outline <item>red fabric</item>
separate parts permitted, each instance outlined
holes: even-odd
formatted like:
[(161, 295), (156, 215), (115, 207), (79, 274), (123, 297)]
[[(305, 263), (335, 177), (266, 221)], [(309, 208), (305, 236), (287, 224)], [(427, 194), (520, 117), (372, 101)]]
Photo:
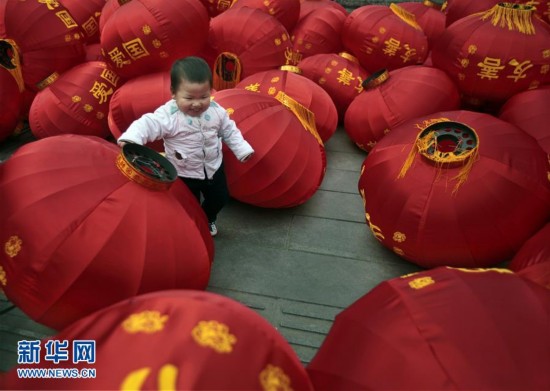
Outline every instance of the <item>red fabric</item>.
[[(108, 118), (109, 128), (113, 136), (117, 139), (129, 126), (133, 121), (139, 118), (144, 114), (152, 112), (167, 101), (171, 99), (170, 86), (170, 73), (162, 71), (140, 76), (127, 81), (113, 94), (110, 104)], [(146, 145), (162, 153), (164, 149), (162, 140), (159, 140)], [(147, 99), (136, 99), (137, 96), (147, 97)]]
[(68, 10), (75, 21), (79, 24), (87, 43), (99, 43), (100, 38), (99, 19), (103, 8), (106, 3), (106, 0), (89, 0), (85, 1), (75, 0), (60, 0), (60, 3)]
[(297, 66), (301, 69), (303, 75), (320, 85), (332, 98), (338, 112), (339, 120), (343, 120), (346, 110), (355, 97), (362, 92), (363, 88), (361, 84), (368, 76), (367, 71), (348, 53), (344, 52), (339, 54), (331, 53), (313, 55), (306, 58), (299, 62)]
[(74, 135), (62, 135), (45, 138), (19, 148), (0, 168), (0, 243), (18, 244), (12, 252), (3, 251), (0, 255), (0, 264), (6, 272), (7, 283), (3, 288), (8, 298), (35, 321), (56, 329), (61, 328), (81, 317), (120, 300), (145, 292), (167, 289), (204, 289), (208, 282), (213, 254), (213, 242), (208, 230), (206, 217), (193, 196), (181, 181), (176, 180), (168, 190), (152, 190), (128, 179), (114, 164), (120, 148), (100, 138)]
[(414, 15), (417, 23), (421, 26), (423, 31), (427, 37), (429, 45), (429, 48), (431, 48), (444, 31), (446, 26), (446, 15), (439, 9), (421, 2), (399, 2), (398, 5)]
[[(368, 87), (351, 102), (345, 114), (344, 121), (344, 128), (349, 137), (361, 148), (368, 152), (389, 131), (407, 120), (440, 111), (447, 110), (457, 110), (460, 106), (460, 97), (457, 89), (452, 80), (442, 71), (436, 68), (418, 65), (398, 69), (388, 72), (389, 78), (381, 84), (370, 88)], [(412, 91), (414, 98), (410, 95)]]
[(550, 291), (510, 273), (504, 273), (502, 269), (472, 270), (438, 268), (428, 271), (393, 279), (383, 282), (338, 314), (325, 340), (306, 368), (316, 391), (385, 390), (509, 390), (546, 389), (550, 388), (550, 337), (548, 330), (550, 307)]
[(126, 4), (126, 3), (122, 4), (117, 0), (106, 0), (101, 12), (101, 14), (99, 18), (100, 36), (101, 36), (101, 32), (104, 28), (105, 25), (107, 21), (114, 13), (117, 9)]
[[(447, 28), (432, 49), (432, 61), (434, 66), (443, 70), (453, 79), (466, 101), (493, 102), (501, 103), (518, 93), (544, 84), (550, 59), (543, 54), (550, 41), (550, 26), (539, 18), (532, 11), (530, 19), (535, 31), (532, 35), (509, 29), (505, 26), (493, 25), (491, 18), (483, 18), (483, 14), (475, 14), (464, 17)], [(504, 8), (498, 4), (497, 8)]]
[(145, 74), (163, 70), (168, 71), (174, 61), (182, 57), (194, 54), (204, 46), (208, 35), (209, 17), (206, 9), (199, 0), (187, 0), (160, 2), (153, 0), (133, 0), (117, 8), (105, 21), (101, 33), (100, 40), (107, 62), (123, 77), (128, 79)]
[(68, 12), (60, 3), (51, 9), (43, 3), (35, 1), (3, 0), (0, 4), (0, 39), (9, 39), (15, 41), (19, 52), (23, 77), (26, 87), (35, 92), (41, 89), (36, 85), (55, 73), (60, 74), (83, 61), (85, 57), (84, 40), (77, 23), (72, 24), (69, 17), (65, 22), (57, 14), (66, 16)]
[(547, 288), (550, 288), (550, 246), (547, 244), (550, 243), (550, 223), (548, 223), (525, 242), (519, 250), (514, 256), (509, 264), (509, 268), (514, 271), (519, 275), (526, 278)]
[(519, 127), (537, 140), (544, 151), (550, 154), (550, 133), (548, 130), (550, 122), (550, 112), (548, 109), (550, 106), (550, 85), (533, 90), (530, 90), (519, 93), (513, 96), (502, 105), (498, 117)]
[[(444, 266), (485, 267), (509, 260), (525, 241), (546, 223), (550, 215), (550, 184), (547, 177), (549, 159), (534, 139), (516, 127), (487, 114), (464, 111), (450, 111), (436, 113), (410, 120), (395, 128), (377, 143), (364, 161), (358, 185), (373, 229), (381, 243), (407, 260), (424, 267)], [(461, 165), (438, 167), (426, 157), (417, 155), (403, 178), (397, 178), (415, 142), (419, 129), (437, 119), (445, 119), (464, 124), (475, 130), (479, 139), (478, 150), (479, 156), (472, 166), (465, 182), (453, 193)]]
[[(491, 8), (502, 1), (496, 0), (448, 0), (444, 10), (446, 17), (446, 26), (449, 26), (453, 23), (462, 18), (470, 15), (476, 13), (485, 11)], [(526, 3), (521, 1), (511, 0), (510, 3)]]
[(0, 93), (0, 107), (2, 108), (0, 111), (0, 142), (5, 139), (13, 133), (20, 119), (20, 115), (22, 114), (23, 96), (15, 79), (6, 68), (0, 66), (0, 84), (2, 87)]
[(346, 19), (342, 32), (342, 41), (345, 49), (355, 55), (358, 59), (360, 64), (370, 73), (375, 72), (383, 68), (391, 70), (411, 65), (421, 64), (425, 60), (429, 50), (427, 37), (421, 29), (414, 28), (399, 17), (386, 5), (369, 5), (357, 8), (350, 13)]
[(245, 7), (259, 10), (275, 18), (283, 25), (287, 32), (291, 32), (295, 27), (300, 15), (300, 0), (272, 0), (268, 1), (260, 0), (237, 0), (232, 4), (231, 9), (237, 9)]
[(337, 10), (346, 16), (348, 15), (348, 12), (344, 6), (337, 2), (332, 0), (301, 0), (300, 10), (299, 21), (313, 11), (318, 9), (327, 7), (332, 8)]
[(231, 113), (230, 118), (234, 120), (245, 138), (255, 150), (255, 154), (244, 164), (238, 161), (224, 144), (224, 158), (228, 184), (231, 196), (242, 202), (261, 207), (276, 208), (285, 208), (299, 205), (305, 202), (316, 192), (322, 181), (326, 167), (324, 147), (304, 128), (295, 115), (275, 98), (242, 89), (228, 89), (214, 93), (214, 100)]
[[(0, 386), (7, 389), (84, 389), (103, 390), (126, 389), (223, 390), (294, 390), (313, 391), (312, 385), (303, 366), (289, 344), (275, 328), (253, 310), (234, 300), (214, 293), (186, 290), (171, 290), (143, 295), (123, 301), (80, 320), (52, 338), (59, 340), (96, 340), (96, 364), (81, 363), (70, 366), (95, 368), (98, 376), (94, 379), (18, 379), (15, 367), (6, 375)], [(161, 372), (171, 365), (175, 372), (173, 379)], [(53, 363), (42, 360), (39, 367), (57, 367)], [(151, 320), (147, 323), (130, 322), (138, 317)], [(139, 377), (139, 370), (146, 371), (145, 376)], [(135, 327), (128, 331), (129, 323)], [(20, 365), (31, 368), (35, 365)]]
[(77, 65), (63, 74), (51, 85), (37, 93), (31, 105), (29, 116), (29, 124), (33, 135), (37, 138), (41, 138), (63, 134), (75, 134), (96, 136), (105, 138), (110, 135), (107, 120), (111, 98), (114, 93), (122, 83), (120, 76), (103, 61), (90, 61)]
[(311, 80), (300, 74), (284, 70), (272, 70), (257, 73), (246, 78), (235, 87), (257, 92), (270, 96), (275, 97), (280, 90), (295, 100), (314, 113), (316, 127), (320, 137), (325, 142), (333, 135), (336, 130), (338, 123), (338, 114), (332, 98), (328, 94), (323, 88)]

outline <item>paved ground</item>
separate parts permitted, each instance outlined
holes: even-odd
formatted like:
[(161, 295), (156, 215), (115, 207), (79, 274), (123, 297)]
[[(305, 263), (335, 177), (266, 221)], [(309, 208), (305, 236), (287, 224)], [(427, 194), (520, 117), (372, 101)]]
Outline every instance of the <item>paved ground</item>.
[[(383, 247), (373, 238), (365, 222), (362, 200), (357, 190), (360, 167), (366, 155), (351, 142), (343, 129), (339, 128), (335, 134), (327, 143), (327, 172), (321, 187), (311, 199), (301, 206), (288, 209), (264, 209), (233, 201), (221, 212), (218, 221), (220, 233), (215, 240), (216, 254), (208, 290), (231, 297), (251, 307), (273, 324), (288, 340), (304, 364), (309, 362), (321, 344), (332, 323), (335, 315), (382, 281), (415, 271), (419, 268), (401, 259)], [(37, 339), (53, 335), (53, 331), (32, 321), (0, 294), (0, 372), (15, 366), (17, 341), (24, 339)], [(5, 160), (22, 143), (32, 141), (32, 136), (25, 132), (18, 139), (0, 143), (0, 161)]]

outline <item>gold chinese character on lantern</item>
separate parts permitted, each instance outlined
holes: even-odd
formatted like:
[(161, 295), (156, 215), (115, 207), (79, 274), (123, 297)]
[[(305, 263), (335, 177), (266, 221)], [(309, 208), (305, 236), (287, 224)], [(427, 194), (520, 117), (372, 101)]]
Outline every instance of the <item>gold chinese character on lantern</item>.
[(420, 277), (413, 280), (409, 282), (409, 286), (414, 289), (421, 289), (427, 286), (434, 284), (436, 282), (429, 276), (425, 276), (427, 277)]
[(127, 60), (125, 55), (119, 48), (115, 47), (114, 49), (109, 52), (108, 53), (109, 56), (111, 60), (115, 65), (117, 68), (121, 68), (125, 65), (129, 64), (132, 62), (129, 60)]
[(126, 42), (122, 44), (125, 50), (131, 59), (135, 60), (142, 57), (148, 56), (149, 54), (140, 38), (136, 38)]
[(365, 216), (370, 229), (376, 239), (380, 241), (384, 240), (385, 238), (380, 227), (375, 225), (371, 222), (371, 218), (369, 213), (365, 213)]
[(56, 13), (56, 16), (64, 23), (67, 28), (73, 28), (78, 26), (78, 25), (74, 20), (70, 14), (65, 10), (66, 11), (61, 11)]
[(107, 81), (112, 85), (116, 87), (120, 79), (120, 77), (113, 71), (109, 69), (105, 69), (101, 71), (100, 77), (103, 79)]
[(88, 37), (90, 37), (94, 35), (99, 30), (99, 26), (97, 21), (94, 17), (90, 17), (89, 19), (84, 22), (81, 26), (85, 32)]
[(338, 71), (339, 77), (337, 77), (337, 81), (341, 84), (348, 86), (350, 85), (352, 80), (355, 80), (355, 77), (353, 77), (353, 73), (349, 70), (346, 68), (344, 68)]
[(260, 83), (253, 83), (255, 84), (250, 84), (245, 87), (245, 89), (250, 91), (257, 92), (258, 92), (260, 87)]
[(389, 56), (395, 56), (397, 52), (397, 51), (401, 49), (401, 42), (393, 37), (392, 37), (388, 40), (384, 41), (384, 46), (383, 53)]
[(513, 59), (508, 62), (508, 64), (514, 67), (513, 74), (514, 75), (508, 75), (507, 78), (513, 79), (515, 83), (516, 82), (520, 79), (526, 78), (526, 74), (525, 74), (527, 70), (533, 67), (533, 64), (528, 60), (524, 61), (520, 63), (517, 59)]
[(114, 90), (111, 88), (107, 86), (107, 84), (96, 81), (95, 81), (92, 87), (89, 92), (91, 93), (93, 97), (97, 99), (99, 104), (102, 104), (108, 101), (109, 96), (113, 94)]
[(415, 48), (411, 48), (409, 44), (406, 44), (403, 46), (405, 50), (405, 52), (399, 57), (403, 59), (403, 63), (405, 63), (411, 60), (412, 57), (416, 55), (416, 50)]
[(476, 65), (480, 68), (480, 72), (476, 74), (482, 78), (480, 79), (498, 79), (499, 77), (498, 72), (505, 68), (505, 66), (501, 64), (501, 59), (497, 58), (485, 57), (483, 61)]
[(56, 0), (38, 0), (38, 3), (43, 4), (45, 4), (49, 10), (53, 10), (58, 7), (59, 7), (59, 2)]

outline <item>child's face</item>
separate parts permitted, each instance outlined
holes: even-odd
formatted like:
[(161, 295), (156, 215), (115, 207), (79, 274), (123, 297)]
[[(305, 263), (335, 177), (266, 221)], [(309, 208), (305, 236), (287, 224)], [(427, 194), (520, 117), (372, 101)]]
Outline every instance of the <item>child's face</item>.
[(199, 83), (182, 80), (177, 91), (173, 92), (172, 97), (175, 101), (180, 111), (190, 116), (197, 117), (207, 110), (210, 104), (211, 88), (209, 82), (207, 81)]

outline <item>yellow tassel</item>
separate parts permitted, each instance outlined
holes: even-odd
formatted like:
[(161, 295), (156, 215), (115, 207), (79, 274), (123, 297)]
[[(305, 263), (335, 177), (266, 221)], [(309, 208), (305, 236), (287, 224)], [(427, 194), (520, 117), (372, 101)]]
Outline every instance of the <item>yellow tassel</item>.
[(279, 91), (275, 98), (280, 102), (286, 107), (292, 111), (294, 115), (298, 118), (303, 127), (311, 133), (316, 139), (320, 145), (323, 145), (323, 142), (316, 129), (315, 117), (314, 113), (286, 94), (282, 91)]
[(394, 3), (390, 3), (390, 8), (393, 12), (396, 15), (406, 23), (418, 30), (422, 30), (421, 26), (416, 22), (416, 18), (415, 15)]
[(417, 147), (416, 143), (414, 143), (397, 177), (399, 179), (404, 178), (409, 169), (411, 168), (414, 161), (419, 151)]
[(495, 26), (513, 31), (518, 31), (529, 36), (535, 34), (535, 28), (532, 22), (532, 16), (535, 10), (533, 6), (524, 4), (506, 3), (499, 3), (488, 10), (480, 14), (482, 20), (490, 19), (491, 23)]
[(2, 39), (0, 42), (0, 66), (4, 67), (13, 76), (17, 83), (20, 92), (25, 91), (25, 86), (22, 71), (20, 59), (19, 49), (17, 45), (14, 40), (8, 39)]
[[(221, 90), (229, 88), (234, 88), (240, 81), (242, 69), (241, 63), (239, 59), (235, 54), (228, 52), (222, 52), (216, 59), (214, 64), (213, 83), (214, 90)], [(227, 66), (232, 63), (234, 68), (228, 71)]]

